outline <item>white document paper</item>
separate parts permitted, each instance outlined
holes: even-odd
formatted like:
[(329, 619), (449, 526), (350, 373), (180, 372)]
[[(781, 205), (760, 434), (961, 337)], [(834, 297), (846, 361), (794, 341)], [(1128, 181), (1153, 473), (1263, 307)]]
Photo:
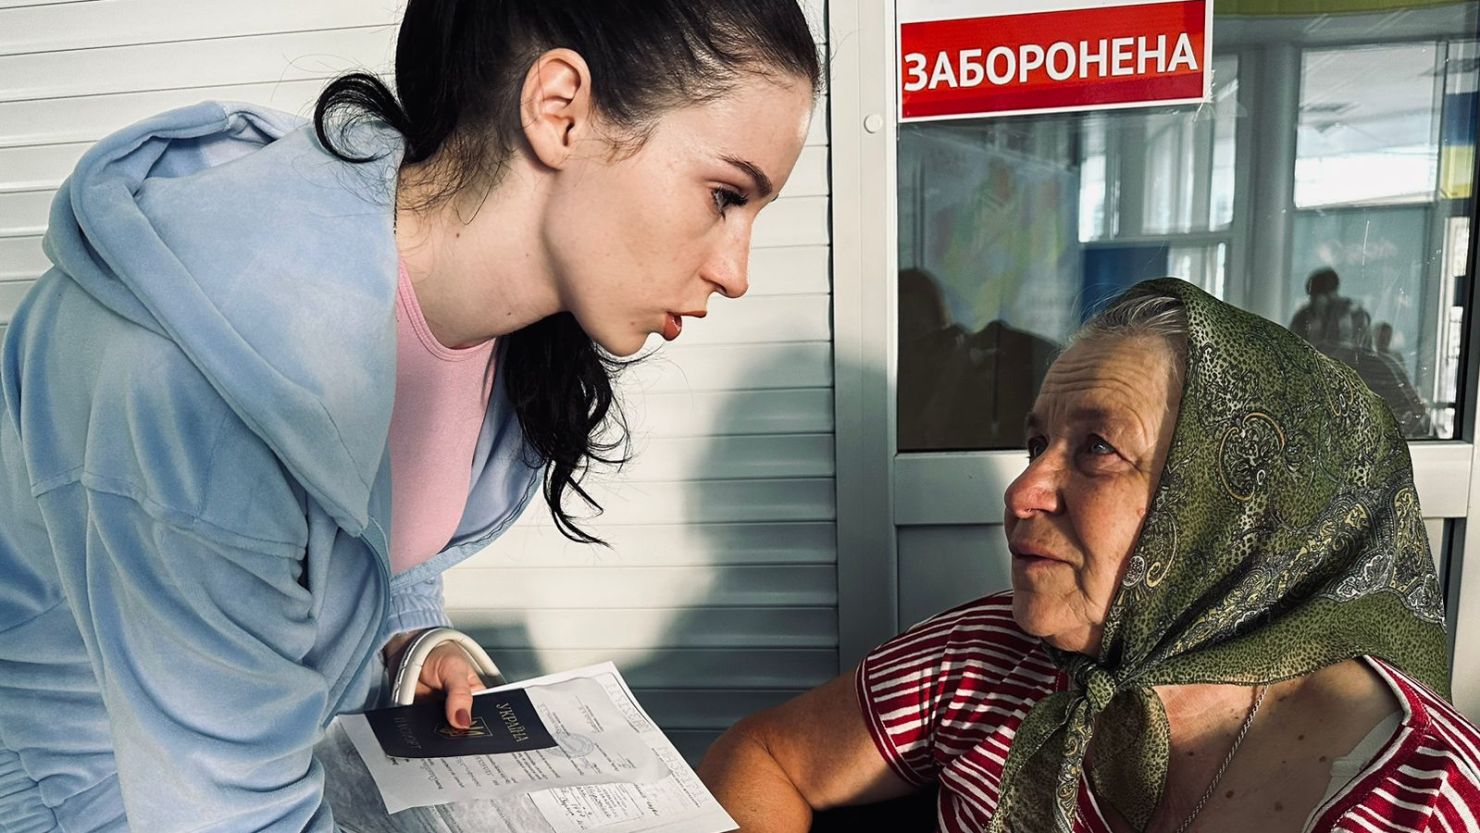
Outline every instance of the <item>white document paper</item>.
[[(613, 664), (605, 663), (482, 692), (483, 697), (508, 688), (524, 688), (562, 747), (533, 753), (414, 760), (387, 758), (366, 721), (358, 716), (341, 717), (317, 752), (327, 771), (326, 791), (338, 824), (351, 833), (652, 833), (723, 833), (737, 827), (638, 703)], [(507, 759), (534, 755), (543, 759), (511, 767)], [(387, 809), (378, 808), (377, 792)]]
[(624, 689), (614, 684), (615, 668), (606, 674), (511, 685), (525, 691), (544, 724), (559, 745), (553, 748), (500, 754), (410, 759), (389, 756), (383, 751), (368, 721), (361, 714), (341, 717), (344, 731), (361, 755), (391, 814), (410, 808), (514, 795), (554, 786), (575, 786), (621, 782), (651, 783), (667, 776), (667, 768), (641, 736), (653, 726)]

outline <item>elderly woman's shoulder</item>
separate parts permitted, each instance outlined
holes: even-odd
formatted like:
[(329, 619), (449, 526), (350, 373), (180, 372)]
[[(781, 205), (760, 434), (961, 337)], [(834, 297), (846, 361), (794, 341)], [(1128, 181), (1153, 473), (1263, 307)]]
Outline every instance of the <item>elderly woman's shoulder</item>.
[[(1476, 829), (1474, 811), (1480, 807), (1480, 730), (1439, 693), (1380, 658), (1369, 657), (1334, 664), (1309, 676), (1317, 697), (1334, 710), (1333, 719), (1349, 726), (1362, 726), (1387, 707), (1397, 714), (1381, 720), (1371, 734), (1381, 743), (1362, 742), (1355, 758), (1367, 760), (1364, 768), (1348, 784), (1343, 793), (1327, 802), (1328, 814), (1322, 821), (1332, 821), (1343, 812), (1353, 819), (1359, 813), (1354, 804), (1389, 819), (1406, 818), (1405, 827), (1383, 829)], [(1369, 681), (1361, 679), (1361, 671), (1377, 679), (1385, 698), (1372, 697)]]
[(1012, 668), (1024, 663), (1042, 666), (1042, 673), (1051, 675), (1053, 671), (1039, 639), (1024, 632), (1013, 617), (1013, 592), (1003, 591), (975, 599), (944, 611), (918, 623), (875, 650), (871, 658), (876, 660), (911, 658), (918, 661), (947, 659), (972, 663), (987, 662)]
[(1348, 659), (1321, 668), (1304, 676), (1274, 684), (1270, 689), (1272, 700), (1267, 718), (1276, 723), (1287, 722), (1285, 738), (1310, 739), (1326, 753), (1334, 757), (1354, 748), (1372, 731), (1394, 715), (1402, 716), (1408, 713), (1401, 689), (1392, 686), (1385, 675), (1389, 668), (1374, 660)]
[[(937, 614), (877, 647), (861, 662), (856, 674), (856, 689), (866, 711), (894, 745), (903, 742), (923, 749), (932, 745), (957, 750), (972, 748), (988, 736), (1004, 731), (1009, 738), (1020, 720), (1019, 707), (1029, 705), (1063, 687), (1064, 681), (1037, 638), (1025, 633), (1013, 619), (1013, 594), (1005, 592), (979, 598)], [(931, 731), (924, 731), (926, 723), (944, 712), (972, 717), (934, 723)]]
[(1033, 639), (1021, 631), (1013, 617), (1013, 591), (1007, 590), (977, 598), (948, 609), (921, 621), (907, 630), (905, 634), (931, 630), (939, 631), (944, 630), (985, 628), (1004, 629), (1012, 634), (1020, 635), (1025, 639)]
[(1367, 665), (1383, 679), (1388, 691), (1392, 693), (1405, 717), (1405, 723), (1416, 729), (1422, 730), (1463, 754), (1474, 771), (1474, 777), (1480, 778), (1480, 729), (1472, 719), (1464, 715), (1445, 697), (1414, 677), (1379, 658), (1367, 658)]
[(1401, 730), (1410, 734), (1412, 745), (1425, 748), (1425, 755), (1447, 757), (1473, 781), (1480, 778), (1480, 729), (1443, 696), (1400, 669), (1375, 656), (1332, 664), (1307, 676), (1292, 697), (1305, 702), (1304, 713), (1320, 715), (1330, 725), (1332, 733), (1350, 735), (1345, 739), (1355, 744), (1366, 731), (1378, 726), (1392, 714), (1398, 717)]

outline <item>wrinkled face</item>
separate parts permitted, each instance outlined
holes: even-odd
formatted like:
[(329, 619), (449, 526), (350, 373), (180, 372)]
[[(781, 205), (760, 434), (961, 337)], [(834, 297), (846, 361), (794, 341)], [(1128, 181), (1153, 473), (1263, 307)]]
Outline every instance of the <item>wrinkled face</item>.
[(1105, 618), (1138, 537), (1171, 442), (1181, 392), (1172, 382), (1174, 354), (1162, 338), (1136, 337), (1080, 342), (1069, 349), (1050, 367), (1027, 425), (1028, 466), (1005, 491), (1006, 532), (1013, 559), (1014, 617), (1021, 628), (1059, 648), (1094, 655), (1098, 651)]
[(637, 152), (614, 154), (609, 146), (590, 149), (563, 171), (543, 226), (563, 307), (571, 311), (585, 330), (604, 349), (622, 357), (637, 352), (655, 332), (671, 340), (680, 334), (683, 315), (703, 316), (713, 292), (734, 298), (746, 292), (749, 245), (756, 215), (786, 183), (804, 143), (812, 107), (812, 92), (803, 80), (752, 75), (719, 100), (667, 111)]

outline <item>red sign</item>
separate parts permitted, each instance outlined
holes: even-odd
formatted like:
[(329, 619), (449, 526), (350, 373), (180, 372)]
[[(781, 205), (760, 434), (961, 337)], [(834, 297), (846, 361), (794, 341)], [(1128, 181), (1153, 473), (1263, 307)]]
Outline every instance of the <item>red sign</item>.
[(1068, 10), (999, 13), (950, 19), (901, 22), (899, 29), (901, 121), (1108, 108), (1207, 101), (1211, 91), (1211, 0), (1174, 0), (1124, 5), (1096, 5)]

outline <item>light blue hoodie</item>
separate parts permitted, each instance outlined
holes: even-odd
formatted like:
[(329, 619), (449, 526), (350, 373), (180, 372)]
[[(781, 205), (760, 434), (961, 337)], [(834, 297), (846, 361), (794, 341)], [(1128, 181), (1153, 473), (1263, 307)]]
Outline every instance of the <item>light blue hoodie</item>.
[(356, 148), (386, 152), (379, 161), (356, 166), (331, 157), (298, 119), (255, 107), (206, 103), (159, 116), (106, 138), (85, 155), (54, 201), (45, 246), (54, 264), (14, 315), (0, 359), (0, 831), (332, 831), (312, 747), (335, 714), (375, 706), (383, 673), (377, 651), (393, 632), (443, 623), (440, 571), (490, 542), (518, 517), (541, 482), (505, 394), (497, 388), (478, 443), (468, 507), (446, 552), (392, 581), (388, 573), (389, 465), (386, 442), (393, 400), (397, 263), (389, 204), (400, 149), (394, 138), (371, 128), (357, 133)]

